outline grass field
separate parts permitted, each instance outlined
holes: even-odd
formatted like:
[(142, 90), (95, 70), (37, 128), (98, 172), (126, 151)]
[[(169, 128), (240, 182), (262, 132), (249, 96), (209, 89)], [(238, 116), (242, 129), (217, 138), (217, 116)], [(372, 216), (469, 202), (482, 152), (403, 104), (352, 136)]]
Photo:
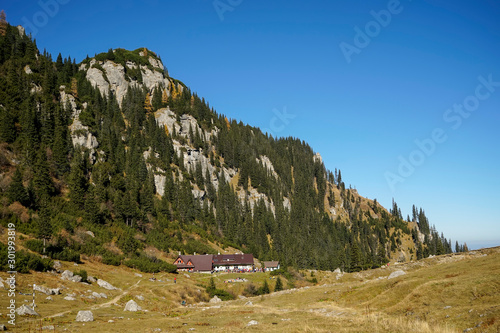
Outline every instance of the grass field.
[[(47, 300), (45, 294), (37, 293), (36, 298), (38, 317), (16, 317), (16, 326), (8, 325), (7, 308), (9, 298), (5, 289), (0, 290), (1, 321), (13, 332), (36, 332), (45, 327), (44, 331), (91, 332), (235, 332), (241, 330), (275, 332), (462, 332), (467, 329), (471, 332), (500, 332), (500, 247), (466, 253), (441, 256), (389, 267), (349, 274), (314, 271), (313, 275), (319, 282), (311, 284), (311, 271), (301, 272), (303, 277), (295, 280), (295, 288), (262, 296), (249, 297), (217, 303), (208, 303), (209, 298), (204, 287), (213, 276), (218, 287), (240, 296), (249, 282), (259, 287), (266, 278), (272, 290), (275, 282), (267, 273), (239, 274), (155, 274), (156, 280), (151, 281), (153, 274), (144, 274), (125, 267), (106, 266), (96, 262), (87, 261), (77, 267), (70, 263), (63, 263), (63, 269), (76, 270), (84, 269), (91, 275), (108, 281), (119, 289), (108, 291), (94, 283), (89, 285), (61, 280), (60, 275), (47, 273), (18, 274), (17, 292), (30, 293), (33, 283), (53, 288), (62, 287), (62, 294)], [(75, 321), (78, 310), (92, 310), (95, 321), (84, 323)], [(136, 312), (123, 312), (126, 301), (134, 299), (144, 310)], [(31, 304), (32, 296), (16, 293), (16, 305)], [(107, 298), (87, 298), (93, 291), (106, 293)], [(407, 274), (391, 279), (386, 278), (397, 269)], [(249, 280), (245, 282), (224, 283), (239, 277)], [(74, 294), (75, 301), (63, 300), (69, 294)], [(7, 273), (0, 273), (5, 280)]]

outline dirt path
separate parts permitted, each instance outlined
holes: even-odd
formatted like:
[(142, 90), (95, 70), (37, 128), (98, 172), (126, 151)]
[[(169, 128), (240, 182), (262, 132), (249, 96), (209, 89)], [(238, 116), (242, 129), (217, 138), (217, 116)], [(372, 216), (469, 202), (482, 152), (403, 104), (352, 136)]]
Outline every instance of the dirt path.
[[(119, 295), (118, 295), (111, 300), (107, 302), (100, 304), (94, 305), (89, 308), (89, 310), (93, 310), (98, 309), (115, 304), (123, 297), (129, 293), (132, 289), (136, 288), (143, 279), (142, 279), (140, 280), (139, 280), (133, 285), (129, 287), (125, 290)], [(48, 316), (44, 317), (45, 318), (50, 318), (59, 317), (71, 312), (75, 310), (73, 309), (69, 310), (58, 313)], [(81, 309), (84, 310), (86, 309)]]

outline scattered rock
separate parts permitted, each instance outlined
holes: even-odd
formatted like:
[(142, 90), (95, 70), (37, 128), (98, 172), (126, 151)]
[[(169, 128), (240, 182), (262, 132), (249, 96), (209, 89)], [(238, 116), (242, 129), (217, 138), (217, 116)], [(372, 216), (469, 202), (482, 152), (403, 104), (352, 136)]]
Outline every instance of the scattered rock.
[(185, 277), (190, 278), (190, 275), (189, 275), (185, 273), (184, 276), (187, 276)]
[(138, 273), (134, 273), (135, 276), (139, 277), (143, 277), (143, 275)]
[(77, 300), (76, 299), (76, 298), (71, 296), (67, 296), (63, 298), (66, 300), (71, 301)]
[(392, 279), (403, 275), (407, 275), (405, 274), (407, 273), (401, 270), (397, 270), (393, 272), (388, 276), (388, 279)]
[(126, 304), (124, 310), (125, 311), (131, 311), (133, 312), (140, 311), (143, 309), (133, 300), (129, 300)]
[(60, 261), (56, 261), (58, 260), (54, 261), (53, 266), (54, 269), (56, 270), (60, 270), (62, 267), (62, 263), (61, 265)]
[(107, 295), (104, 293), (100, 293), (100, 295), (102, 298), (106, 298), (107, 300)]
[(208, 302), (211, 303), (218, 303), (223, 301), (216, 295)]
[(21, 316), (40, 316), (33, 308), (26, 306), (28, 305), (23, 304), (23, 305), (16, 309), (16, 313)]
[(92, 276), (88, 276), (87, 279), (88, 282), (92, 283), (96, 283), (97, 281), (97, 279), (96, 278)]
[(254, 320), (250, 320), (252, 321), (248, 322), (247, 326), (259, 325), (258, 324), (258, 322)]
[(55, 329), (54, 325), (49, 325), (48, 326), (44, 326), (43, 325), (42, 330), (55, 330)]
[(87, 310), (83, 311), (79, 311), (77, 315), (75, 320), (78, 322), (87, 322), (94, 321), (93, 314), (91, 311)]
[(253, 303), (250, 301), (249, 301), (245, 303), (245, 306), (253, 306)]
[(34, 290), (37, 291), (41, 292), (47, 295), (58, 295), (62, 292), (60, 292), (60, 288), (53, 288), (53, 289), (38, 285), (35, 284), (33, 287)]
[(70, 281), (75, 282), (80, 282), (82, 281), (82, 277), (79, 275), (74, 275), (70, 280)]
[(47, 296), (46, 299), (47, 300), (53, 300), (51, 296)]
[(0, 324), (0, 331), (6, 331), (7, 329), (5, 325), (4, 324)]
[(93, 232), (91, 231), (86, 231), (85, 233), (93, 238), (95, 238), (95, 236)]
[(442, 309), (446, 309), (444, 310), (452, 308), (452, 306), (446, 306)]
[(109, 283), (103, 280), (99, 279), (98, 278), (97, 283), (98, 285), (103, 288), (110, 290), (115, 290), (118, 289)]
[(141, 295), (137, 295), (135, 296), (138, 300), (143, 301), (144, 301), (144, 297)]
[(112, 319), (108, 320), (108, 323), (114, 323), (114, 320), (110, 320)]
[(92, 296), (96, 298), (101, 298), (101, 297), (100, 293), (94, 292), (92, 292)]
[(73, 276), (74, 275), (73, 272), (69, 271), (70, 270), (65, 270), (61, 275), (61, 279), (66, 280), (70, 280)]

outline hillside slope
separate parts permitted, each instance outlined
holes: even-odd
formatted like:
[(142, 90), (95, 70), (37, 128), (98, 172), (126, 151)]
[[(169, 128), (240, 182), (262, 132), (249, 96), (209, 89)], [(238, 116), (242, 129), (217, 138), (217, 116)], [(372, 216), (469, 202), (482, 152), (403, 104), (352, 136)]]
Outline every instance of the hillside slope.
[[(8, 329), (25, 332), (52, 326), (55, 331), (87, 332), (97, 330), (101, 332), (131, 331), (152, 332), (183, 332), (187, 331), (206, 332), (218, 331), (235, 332), (243, 329), (273, 332), (402, 332), (497, 332), (500, 328), (500, 289), (500, 247), (458, 254), (438, 256), (414, 262), (355, 273), (338, 273), (319, 271), (303, 271), (291, 280), (280, 277), (288, 284), (293, 283), (296, 287), (262, 296), (241, 298), (231, 301), (210, 304), (203, 286), (209, 285), (209, 279), (213, 277), (217, 286), (241, 296), (241, 289), (251, 284), (260, 285), (266, 280), (273, 291), (276, 279), (267, 273), (239, 274), (141, 274), (124, 266), (114, 267), (91, 261), (76, 267), (71, 263), (63, 262), (61, 269), (84, 269), (91, 275), (105, 280), (120, 289), (108, 291), (94, 283), (90, 285), (62, 280), (59, 274), (38, 272), (18, 277), (18, 290), (29, 295), (17, 294), (17, 304), (32, 303), (31, 284), (62, 289), (62, 295), (52, 295), (50, 300), (42, 293), (36, 293), (36, 309), (40, 316), (34, 318), (17, 316), (17, 326)], [(83, 323), (74, 321), (79, 310), (91, 310), (95, 321)], [(135, 300), (142, 310), (137, 312), (123, 311), (128, 300)], [(7, 290), (0, 289), (0, 306), (7, 308)], [(248, 280), (242, 283), (229, 283), (239, 278)], [(318, 280), (316, 284), (307, 281), (312, 275)], [(105, 293), (107, 298), (92, 296)], [(73, 295), (74, 300), (66, 300), (67, 295)], [(393, 278), (398, 271), (406, 273)], [(0, 273), (0, 277), (6, 279), (6, 273)]]
[(423, 210), (413, 207), (413, 217), (404, 219), (396, 203), (388, 210), (346, 186), (340, 170), (330, 171), (325, 168), (320, 156), (306, 143), (296, 138), (274, 138), (255, 128), (219, 114), (182, 82), (169, 76), (159, 56), (144, 47), (133, 51), (114, 49), (86, 59), (78, 64), (59, 55), (54, 62), (50, 54), (39, 52), (36, 45), (21, 29), (8, 25), (0, 39), (0, 198), (2, 202), (1, 221), (4, 228), (12, 222), (19, 231), (37, 238), (22, 243), (30, 250), (46, 254), (55, 259), (79, 261), (80, 255), (93, 256), (110, 265), (127, 264), (147, 272), (173, 269), (156, 257), (172, 258), (178, 253), (215, 253), (228, 247), (253, 254), (261, 260), (278, 260), (285, 266), (331, 270), (357, 271), (380, 266), (390, 261), (403, 261), (452, 252), (452, 243), (431, 227)]

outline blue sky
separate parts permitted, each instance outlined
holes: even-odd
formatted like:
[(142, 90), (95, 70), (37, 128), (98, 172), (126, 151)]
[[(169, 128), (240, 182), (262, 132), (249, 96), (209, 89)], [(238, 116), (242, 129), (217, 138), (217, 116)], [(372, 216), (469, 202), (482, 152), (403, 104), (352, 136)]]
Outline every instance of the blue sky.
[(322, 155), (327, 169), (340, 169), (345, 182), (358, 189), (361, 195), (377, 200), (389, 209), (393, 197), (406, 215), (411, 212), (412, 205), (423, 207), (430, 221), (452, 241), (466, 242), (471, 248), (500, 245), (499, 208), (500, 121), (500, 2), (492, 0), (465, 1), (439, 0), (428, 1), (390, 0), (363, 2), (346, 0), (330, 1), (187, 0), (101, 1), (51, 0), (31, 1), (12, 0), (1, 5), (12, 25), (22, 24), (35, 36), (40, 50), (45, 48), (55, 57), (59, 53), (79, 60), (116, 47), (131, 49), (145, 46), (160, 55), (171, 76), (181, 80), (202, 96), (221, 114), (270, 131), (275, 136), (293, 136), (304, 140)]

